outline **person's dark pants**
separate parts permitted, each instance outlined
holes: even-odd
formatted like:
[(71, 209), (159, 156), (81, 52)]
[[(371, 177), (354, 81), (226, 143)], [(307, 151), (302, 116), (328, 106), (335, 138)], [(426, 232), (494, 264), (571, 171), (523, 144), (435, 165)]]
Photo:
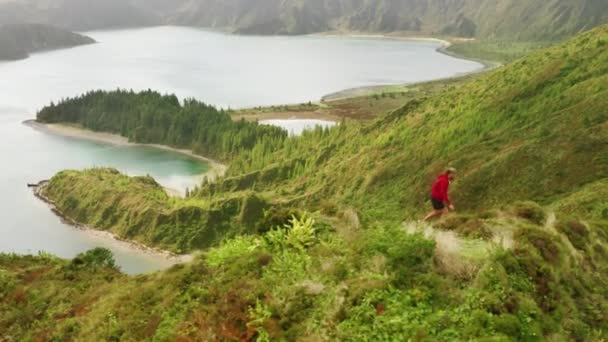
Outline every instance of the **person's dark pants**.
[(445, 204), (441, 201), (437, 200), (433, 197), (432, 196), (430, 197), (432, 204), (432, 205), (435, 210), (441, 210), (445, 209)]

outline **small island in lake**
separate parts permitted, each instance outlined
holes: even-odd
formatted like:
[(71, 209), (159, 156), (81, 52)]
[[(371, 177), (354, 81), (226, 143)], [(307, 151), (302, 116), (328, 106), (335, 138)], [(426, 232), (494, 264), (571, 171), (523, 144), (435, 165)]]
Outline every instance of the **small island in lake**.
[(30, 53), (47, 50), (51, 50), (95, 43), (95, 40), (86, 36), (61, 29), (53, 26), (40, 24), (11, 24), (0, 26), (0, 60), (16, 60), (28, 58)]

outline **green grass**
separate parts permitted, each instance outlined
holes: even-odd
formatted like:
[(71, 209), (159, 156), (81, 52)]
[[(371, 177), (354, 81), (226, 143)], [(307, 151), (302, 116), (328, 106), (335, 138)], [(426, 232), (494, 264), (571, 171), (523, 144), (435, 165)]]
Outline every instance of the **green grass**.
[[(118, 272), (102, 249), (91, 251), (69, 262), (46, 255), (32, 256), (0, 255), (0, 328), (8, 339), (70, 340), (79, 339), (112, 340), (230, 340), (244, 338), (262, 340), (316, 339), (321, 340), (373, 340), (423, 338), (444, 341), (478, 339), (530, 340), (579, 338), (590, 340), (606, 338), (608, 322), (605, 316), (608, 265), (605, 258), (608, 237), (599, 224), (586, 225), (588, 237), (581, 246), (586, 258), (579, 258), (568, 248), (566, 235), (529, 224), (527, 220), (512, 215), (507, 207), (500, 215), (514, 233), (514, 246), (508, 250), (493, 245), (491, 240), (472, 239), (459, 235), (460, 249), (446, 258), (443, 244), (390, 226), (335, 231), (325, 217), (315, 215), (288, 223), (259, 235), (239, 236), (201, 254), (191, 264), (177, 265), (166, 271), (150, 275), (126, 276)], [(476, 217), (486, 224), (493, 225), (495, 218)], [(463, 263), (475, 266), (465, 272), (459, 266)]]
[[(50, 181), (48, 195), (72, 211), (69, 216), (93, 221), (111, 205), (122, 221), (116, 232), (141, 227), (138, 236), (154, 236), (171, 247), (216, 227), (204, 216), (217, 210), (225, 227), (194, 262), (151, 275), (128, 277), (117, 272), (103, 251), (94, 251), (69, 262), (47, 256), (0, 255), (0, 330), (11, 339), (71, 340), (76, 339), (113, 340), (393, 340), (606, 340), (608, 332), (608, 233), (605, 200), (608, 171), (608, 27), (602, 27), (550, 49), (539, 51), (499, 69), (428, 96), (418, 97), (405, 105), (370, 122), (347, 122), (333, 129), (319, 129), (272, 146), (260, 144), (231, 158), (228, 176), (194, 190), (188, 199), (169, 199), (150, 178), (129, 178), (110, 170), (65, 171)], [(460, 170), (451, 194), (459, 212), (434, 225), (428, 238), (424, 227), (414, 222), (430, 208), (425, 199), (434, 177), (449, 164)], [(267, 203), (271, 208), (259, 214), (260, 203)], [(413, 233), (402, 227), (415, 226)]]
[(545, 48), (556, 43), (550, 42), (519, 42), (497, 41), (473, 41), (471, 42), (457, 42), (447, 48), (447, 52), (470, 59), (506, 64), (512, 62), (537, 50)]
[(265, 107), (258, 107), (229, 111), (234, 120), (246, 119), (252, 121), (285, 117), (314, 118), (336, 120), (348, 120), (367, 121), (372, 120), (390, 111), (398, 109), (411, 100), (423, 98), (436, 95), (465, 83), (478, 76), (477, 74), (469, 75), (433, 81), (411, 84), (366, 87), (346, 90), (325, 96), (320, 103), (301, 104)]
[(242, 153), (231, 162), (227, 178), (207, 188), (203, 187), (198, 195), (203, 196), (233, 188), (235, 184), (246, 180), (249, 187), (261, 192), (281, 188), (280, 194), (288, 202), (317, 209), (321, 200), (332, 202), (343, 209), (354, 208), (366, 222), (396, 222), (421, 216), (429, 207), (426, 200), (430, 185), (438, 173), (449, 164), (461, 170), (453, 187), (453, 196), (459, 210), (464, 211), (491, 209), (496, 206), (520, 200), (531, 200), (546, 203), (608, 175), (608, 151), (606, 126), (608, 101), (608, 50), (604, 48), (608, 33), (608, 28), (604, 26), (558, 46), (543, 50), (467, 82), (449, 87), (439, 94), (418, 98), (370, 123), (348, 123), (332, 130), (321, 130), (286, 140), (283, 148), (271, 152), (255, 148), (250, 153)]
[(96, 168), (80, 171), (63, 171), (54, 176), (43, 189), (43, 194), (52, 200), (64, 215), (77, 222), (97, 229), (109, 231), (121, 238), (137, 241), (151, 247), (159, 247), (177, 253), (184, 253), (211, 246), (226, 238), (239, 233), (253, 232), (256, 222), (262, 218), (264, 209), (267, 205), (264, 201), (246, 192), (208, 201), (203, 199), (169, 197), (163, 188), (150, 177), (129, 177), (121, 174), (115, 169)]

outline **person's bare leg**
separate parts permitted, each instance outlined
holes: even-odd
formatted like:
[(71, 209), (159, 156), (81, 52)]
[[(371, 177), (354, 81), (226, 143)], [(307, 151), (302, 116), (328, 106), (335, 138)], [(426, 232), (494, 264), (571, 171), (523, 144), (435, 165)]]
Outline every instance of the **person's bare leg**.
[(443, 214), (443, 211), (439, 210), (434, 210), (428, 214), (423, 220), (425, 222), (431, 219), (432, 218)]
[(447, 207), (440, 210), (434, 210), (427, 215), (423, 220), (424, 223), (432, 218), (439, 216), (440, 217), (448, 213), (449, 211)]

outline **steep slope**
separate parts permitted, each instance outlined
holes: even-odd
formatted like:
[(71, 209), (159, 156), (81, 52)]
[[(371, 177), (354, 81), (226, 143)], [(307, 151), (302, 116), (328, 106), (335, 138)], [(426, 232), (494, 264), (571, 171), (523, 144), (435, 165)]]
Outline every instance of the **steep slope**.
[(100, 168), (81, 171), (64, 171), (57, 174), (46, 184), (37, 189), (37, 195), (53, 204), (56, 213), (76, 224), (110, 232), (121, 239), (136, 241), (147, 246), (160, 248), (179, 254), (183, 254), (217, 245), (222, 239), (240, 234), (256, 233), (256, 222), (264, 217), (264, 210), (269, 206), (250, 192), (236, 193), (221, 199), (207, 200), (188, 200), (168, 196), (163, 188), (150, 177), (128, 177), (113, 169)]
[[(294, 206), (331, 212), (354, 208), (365, 222), (397, 222), (418, 217), (428, 209), (428, 188), (436, 175), (450, 164), (461, 171), (453, 188), (453, 199), (461, 211), (480, 211), (520, 200), (531, 200), (547, 203), (598, 180), (608, 177), (608, 137), (607, 123), (608, 93), (608, 25), (583, 34), (562, 45), (536, 53), (526, 58), (431, 97), (413, 100), (400, 109), (382, 116), (370, 123), (347, 122), (332, 130), (322, 129), (287, 139), (281, 136), (261, 137), (243, 149), (226, 142), (207, 146), (215, 156), (223, 146), (232, 146), (229, 161), (228, 176), (190, 192), (193, 200), (222, 199), (244, 191), (256, 191), (263, 201), (284, 207)], [(115, 107), (113, 101), (98, 102), (70, 99), (40, 111), (39, 118), (45, 121), (51, 113), (53, 121), (87, 122), (102, 130), (120, 122), (137, 127), (122, 106)], [(142, 125), (135, 130), (139, 136), (164, 136), (157, 126)], [(163, 113), (150, 112), (145, 122), (164, 122)], [(194, 148), (207, 138), (203, 135), (178, 146)], [(97, 117), (95, 113), (108, 111), (114, 107), (118, 121), (109, 116)], [(133, 130), (113, 127), (110, 131), (131, 135)], [(102, 192), (96, 201), (104, 202)], [(176, 130), (170, 130), (174, 140)]]
[(85, 30), (115, 27), (125, 27), (170, 24), (219, 28), (246, 34), (304, 34), (327, 31), (366, 32), (406, 32), (411, 34), (442, 35), (488, 39), (538, 41), (564, 38), (608, 22), (608, 3), (602, 0), (558, 0), (536, 1), (505, 0), (498, 2), (479, 0), (181, 0), (177, 1), (163, 0), (146, 1), (140, 0), (121, 1), (67, 0), (54, 1), (40, 0), (17, 0), (0, 2), (0, 23), (30, 22), (51, 24), (73, 30)]
[(30, 53), (39, 51), (63, 48), (95, 43), (91, 38), (54, 27), (46, 25), (36, 24), (12, 24), (0, 26), (0, 60), (13, 60), (27, 58)]
[[(491, 214), (450, 218), (425, 237), (413, 231), (428, 231), (430, 227), (408, 222), (407, 230), (397, 226), (375, 226), (360, 228), (344, 219), (295, 219), (258, 236), (240, 236), (200, 255), (192, 262), (155, 274), (129, 277), (117, 272), (110, 252), (98, 248), (82, 254), (71, 261), (64, 261), (43, 253), (38, 256), (0, 255), (0, 329), (7, 340), (126, 340), (149, 341), (180, 340), (203, 341), (212, 340), (245, 341), (294, 340), (336, 341), (429, 339), (438, 341), (477, 340), (540, 341), (545, 340), (604, 340), (608, 333), (608, 263), (608, 216), (598, 219), (573, 209), (593, 203), (596, 210), (608, 188), (606, 181), (596, 183), (593, 190), (572, 194), (561, 207), (556, 221), (552, 213), (532, 203), (522, 203)], [(495, 231), (503, 237), (495, 241)]]
[(370, 32), (389, 32), (402, 31), (427, 34), (485, 38), (485, 39), (548, 40), (565, 37), (608, 22), (608, 3), (600, 0), (558, 0), (525, 2), (514, 0), (503, 1), (499, 3), (477, 0), (362, 0), (290, 0), (286, 1), (270, 0), (230, 0), (226, 1), (210, 0), (190, 0), (170, 21), (180, 24), (229, 28), (241, 33), (258, 34), (302, 34), (332, 30)]
[[(258, 191), (271, 191), (280, 183), (288, 201), (302, 202), (319, 207), (320, 201), (328, 201), (338, 206), (351, 205), (362, 210), (365, 218), (375, 220), (399, 220), (419, 214), (428, 207), (426, 200), (429, 185), (437, 174), (449, 164), (462, 171), (453, 187), (456, 204), (463, 210), (478, 210), (521, 199), (531, 199), (543, 202), (551, 200), (598, 179), (608, 176), (608, 74), (608, 26), (603, 26), (556, 47), (541, 51), (436, 96), (410, 102), (402, 108), (365, 125), (347, 124), (328, 132), (311, 133), (304, 137), (287, 140), (284, 147), (271, 153), (255, 150), (242, 154), (232, 162), (227, 174), (235, 176), (201, 190), (201, 194), (239, 189), (239, 179), (246, 178)], [(259, 176), (287, 168), (293, 171), (273, 180)]]
[[(507, 340), (528, 341), (557, 340), (605, 340), (608, 333), (608, 207), (605, 200), (608, 189), (608, 27), (601, 27), (553, 48), (535, 54), (429, 98), (416, 100), (369, 123), (346, 123), (330, 130), (321, 130), (271, 144), (264, 141), (232, 158), (231, 176), (197, 190), (186, 202), (212, 201), (251, 190), (271, 203), (255, 234), (238, 236), (202, 252), (192, 263), (155, 274), (130, 277), (118, 273), (111, 257), (104, 249), (92, 250), (66, 262), (48, 255), (30, 256), (0, 255), (0, 330), (11, 340), (298, 340)], [(119, 190), (125, 183), (142, 181), (107, 171), (61, 172), (50, 186), (68, 184), (59, 188), (55, 200), (61, 201), (73, 194), (86, 193), (85, 205), (71, 213), (96, 216), (106, 203), (116, 203), (134, 219), (136, 207), (162, 195), (156, 186), (132, 196), (134, 203), (122, 204)], [(430, 181), (448, 163), (460, 169), (453, 196), (461, 211), (430, 227), (415, 220), (428, 205), (424, 202)], [(83, 101), (67, 100), (52, 111), (68, 108), (72, 114), (91, 107)], [(233, 222), (237, 228), (254, 221)], [(191, 222), (193, 232), (201, 222)], [(176, 232), (167, 226), (166, 235)], [(296, 214), (287, 220), (285, 213)]]

